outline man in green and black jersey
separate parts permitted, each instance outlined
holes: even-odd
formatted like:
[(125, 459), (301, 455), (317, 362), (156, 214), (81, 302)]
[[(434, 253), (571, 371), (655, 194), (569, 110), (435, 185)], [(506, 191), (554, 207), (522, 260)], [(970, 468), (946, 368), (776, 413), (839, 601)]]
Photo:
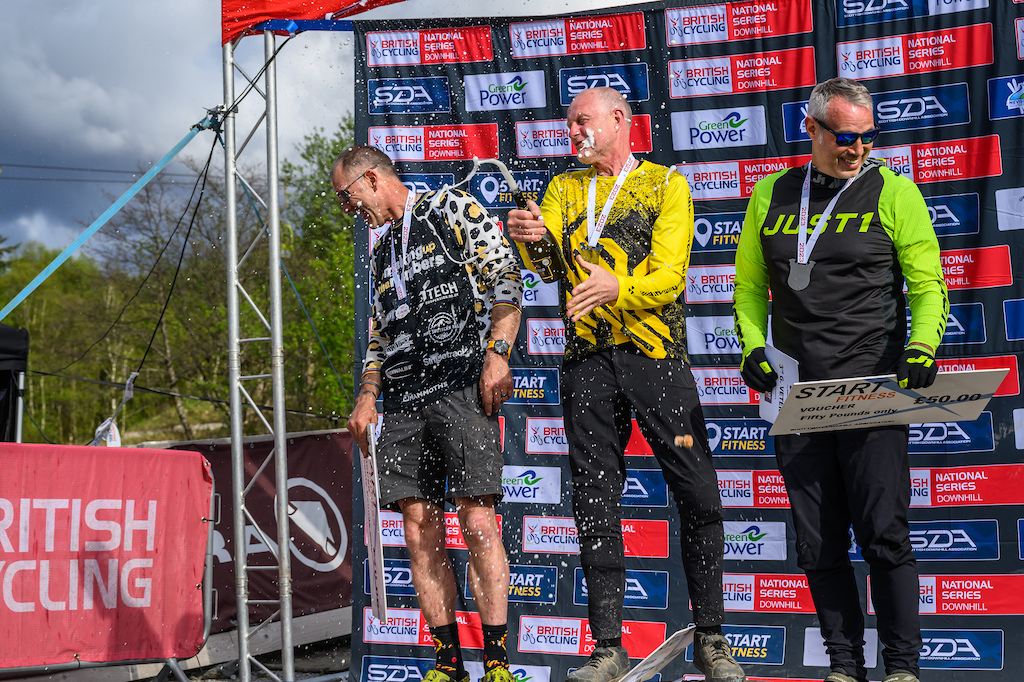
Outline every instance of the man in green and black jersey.
[[(949, 308), (937, 241), (923, 197), (914, 183), (868, 157), (876, 134), (871, 95), (861, 84), (837, 77), (813, 88), (804, 125), (812, 143), (812, 163), (772, 174), (755, 184), (737, 248), (734, 313), (743, 352), (742, 376), (749, 387), (763, 393), (773, 387), (778, 377), (765, 357), (770, 291), (772, 344), (798, 361), (801, 381), (833, 379), (896, 373), (902, 387), (921, 388), (933, 383), (937, 369), (933, 358), (944, 331)], [(909, 537), (908, 512), (910, 493), (907, 426), (898, 426), (776, 437), (777, 462), (787, 485), (797, 536), (798, 564), (805, 570), (832, 667), (826, 682), (865, 682), (864, 619), (849, 553), (851, 525), (870, 569), (872, 595), (887, 682), (918, 682), (918, 651), (922, 644), (918, 611), (918, 572)], [(912, 312), (909, 343), (904, 309), (907, 301)]]

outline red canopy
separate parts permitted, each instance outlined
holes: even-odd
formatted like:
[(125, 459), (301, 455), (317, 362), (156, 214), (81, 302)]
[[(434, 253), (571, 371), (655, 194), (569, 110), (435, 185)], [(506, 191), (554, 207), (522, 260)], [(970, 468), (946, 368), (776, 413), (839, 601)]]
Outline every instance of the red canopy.
[(244, 34), (257, 24), (270, 19), (299, 19), (303, 20), (322, 19), (329, 13), (333, 13), (333, 19), (353, 15), (381, 6), (403, 1), (404, 0), (222, 0), (222, 45)]

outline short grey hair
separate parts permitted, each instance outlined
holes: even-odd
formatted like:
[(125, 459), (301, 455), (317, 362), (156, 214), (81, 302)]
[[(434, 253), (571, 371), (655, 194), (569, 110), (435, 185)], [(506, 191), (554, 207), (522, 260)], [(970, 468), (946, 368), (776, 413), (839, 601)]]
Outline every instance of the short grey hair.
[(338, 156), (332, 167), (331, 178), (340, 168), (343, 172), (354, 171), (364, 171), (371, 168), (379, 168), (383, 174), (397, 178), (397, 173), (391, 159), (377, 148), (368, 146), (356, 146), (348, 149)]
[(870, 92), (857, 81), (841, 77), (836, 77), (818, 84), (814, 88), (810, 96), (807, 113), (810, 117), (824, 121), (827, 116), (828, 106), (833, 98), (837, 97), (845, 100), (854, 105), (867, 108), (873, 112), (873, 102)]

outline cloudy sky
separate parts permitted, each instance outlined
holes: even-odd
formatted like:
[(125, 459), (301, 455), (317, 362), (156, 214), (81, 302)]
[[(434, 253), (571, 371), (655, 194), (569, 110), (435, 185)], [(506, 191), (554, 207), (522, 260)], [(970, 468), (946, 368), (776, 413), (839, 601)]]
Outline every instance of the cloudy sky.
[[(4, 21), (0, 23), (0, 235), (10, 245), (36, 240), (52, 248), (65, 248), (138, 177), (124, 173), (98, 172), (146, 170), (176, 144), (205, 114), (205, 110), (222, 102), (219, 2), (208, 0), (141, 1), (137, 0), (69, 0), (5, 3)], [(350, 33), (310, 33), (297, 36), (278, 58), (280, 148), (283, 157), (294, 153), (296, 143), (315, 126), (333, 129), (341, 115), (352, 110), (352, 39)], [(446, 17), (538, 15), (634, 4), (639, 0), (435, 0), (410, 0), (359, 15), (366, 19), (438, 16), (438, 6), (444, 6)], [(262, 66), (263, 38), (247, 37), (239, 45), (235, 58), (252, 75)], [(185, 150), (186, 156), (206, 158), (213, 134), (204, 131)], [(263, 144), (253, 143), (245, 156), (255, 161), (264, 157)], [(195, 176), (174, 176), (190, 187)], [(263, 105), (250, 98), (244, 106), (254, 109)], [(167, 171), (181, 173), (186, 170), (178, 165)]]

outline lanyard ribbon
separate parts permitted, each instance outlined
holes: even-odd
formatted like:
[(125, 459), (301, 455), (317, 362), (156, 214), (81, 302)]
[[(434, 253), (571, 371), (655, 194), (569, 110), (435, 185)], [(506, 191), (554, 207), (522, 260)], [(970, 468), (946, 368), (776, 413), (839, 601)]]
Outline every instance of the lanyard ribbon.
[(814, 229), (809, 239), (807, 233), (809, 206), (810, 183), (812, 166), (809, 161), (802, 188), (799, 215), (799, 227), (797, 249), (797, 263), (806, 264), (819, 237), (828, 221), (835, 206), (840, 197), (861, 175), (860, 173), (848, 180), (828, 204), (818, 220)]
[(596, 196), (597, 173), (592, 177), (589, 187), (587, 205), (587, 223), (588, 245), (592, 250), (596, 247), (609, 213), (622, 186), (628, 174), (635, 167), (636, 159), (631, 153), (619, 174), (606, 200), (595, 227), (594, 216)]
[(391, 257), (392, 267), (391, 278), (396, 290), (398, 300), (403, 301), (406, 296), (406, 284), (405, 267), (411, 226), (412, 210), (417, 194), (409, 190), (407, 197), (403, 216), (402, 237), (402, 254), (401, 265), (397, 262), (394, 239), (394, 231), (392, 227), (391, 238)]

